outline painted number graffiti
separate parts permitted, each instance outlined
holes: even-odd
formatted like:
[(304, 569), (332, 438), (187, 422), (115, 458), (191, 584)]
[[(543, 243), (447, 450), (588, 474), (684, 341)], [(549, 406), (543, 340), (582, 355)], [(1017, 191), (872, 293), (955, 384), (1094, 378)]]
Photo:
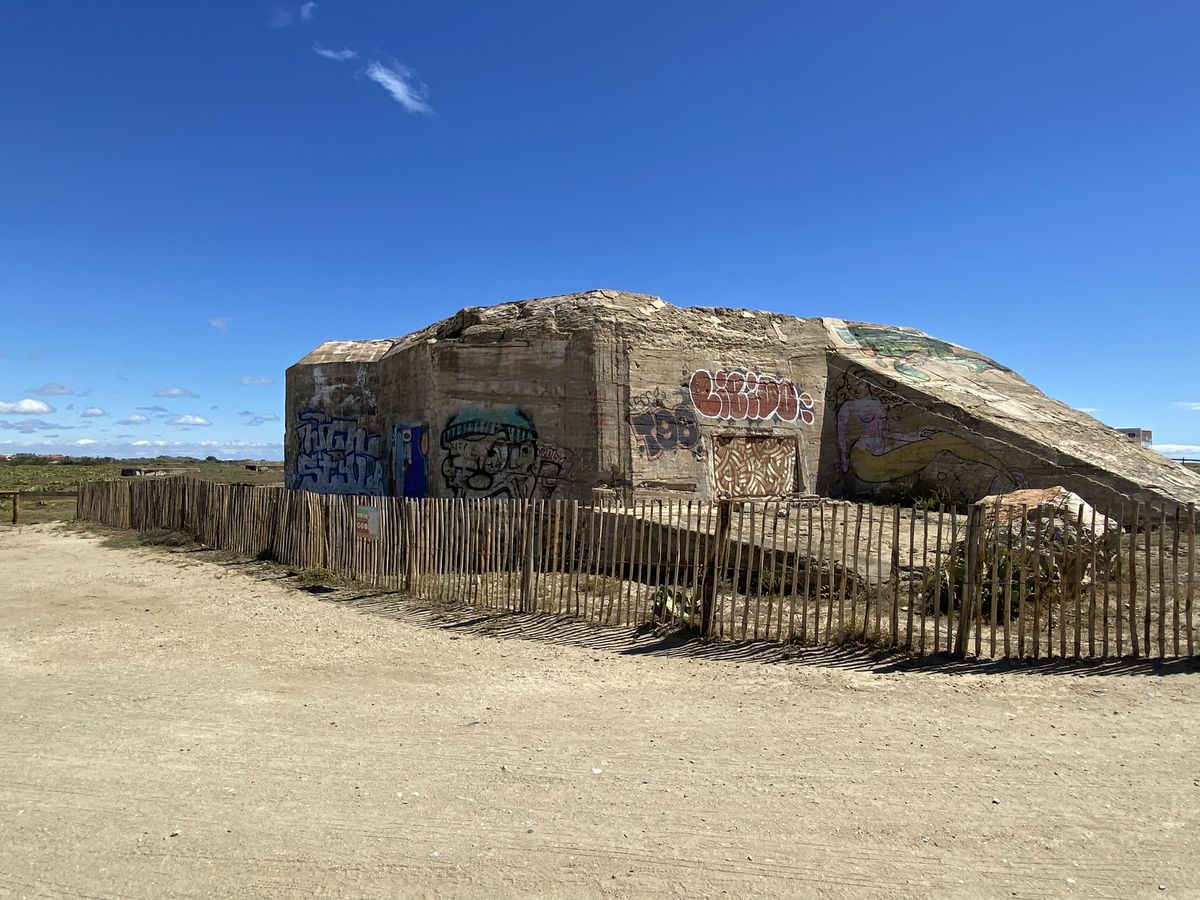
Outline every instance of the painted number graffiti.
[(446, 486), (457, 497), (526, 499), (550, 497), (556, 489), (561, 475), (568, 466), (568, 453), (555, 447), (539, 448), (536, 429), (527, 414), (513, 407), (486, 408), (464, 407), (448, 421), (441, 435), (441, 445), (446, 454), (441, 467)]
[(773, 418), (785, 422), (801, 421), (810, 425), (815, 423), (814, 402), (810, 394), (800, 391), (790, 380), (777, 376), (765, 375), (742, 369), (722, 370), (713, 373), (707, 370), (698, 370), (690, 377), (689, 389), (692, 401), (698, 413), (709, 418), (740, 420), (765, 420)]
[(696, 451), (700, 442), (700, 434), (694, 413), (687, 406), (681, 405), (670, 408), (656, 402), (645, 410), (630, 416), (630, 423), (633, 434), (647, 460), (652, 461), (660, 459), (665, 452), (679, 450)]
[(298, 415), (299, 423), (296, 429), (298, 447), (292, 487), (322, 493), (349, 494), (383, 494), (385, 489), (385, 471), (382, 460), (382, 439), (358, 424), (356, 419), (333, 417), (320, 410), (307, 410)]

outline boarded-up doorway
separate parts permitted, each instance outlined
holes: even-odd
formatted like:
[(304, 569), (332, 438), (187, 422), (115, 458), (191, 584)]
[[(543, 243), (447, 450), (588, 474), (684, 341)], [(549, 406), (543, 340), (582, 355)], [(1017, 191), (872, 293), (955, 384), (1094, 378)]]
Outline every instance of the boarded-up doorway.
[(713, 441), (715, 486), (719, 496), (744, 497), (757, 497), (787, 495), (797, 493), (797, 444), (795, 439), (764, 436), (716, 436)]

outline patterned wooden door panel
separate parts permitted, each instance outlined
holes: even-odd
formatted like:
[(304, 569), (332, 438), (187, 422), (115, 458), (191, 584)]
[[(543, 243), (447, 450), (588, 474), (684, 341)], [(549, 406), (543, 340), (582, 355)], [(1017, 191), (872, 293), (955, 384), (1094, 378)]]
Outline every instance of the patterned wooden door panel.
[(738, 497), (757, 497), (790, 494), (796, 492), (796, 443), (792, 439), (768, 437), (733, 437), (719, 436), (714, 439), (714, 473), (718, 495)]

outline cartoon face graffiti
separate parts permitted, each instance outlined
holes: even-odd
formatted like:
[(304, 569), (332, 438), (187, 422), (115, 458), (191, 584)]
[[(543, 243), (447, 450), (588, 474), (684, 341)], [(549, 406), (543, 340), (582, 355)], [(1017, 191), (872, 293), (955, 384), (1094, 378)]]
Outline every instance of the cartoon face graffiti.
[(549, 497), (557, 486), (562, 466), (547, 454), (539, 454), (536, 431), (530, 418), (523, 411), (510, 407), (495, 408), (463, 407), (447, 424), (441, 435), (441, 445), (446, 454), (441, 467), (446, 486), (456, 497), (524, 499)]

